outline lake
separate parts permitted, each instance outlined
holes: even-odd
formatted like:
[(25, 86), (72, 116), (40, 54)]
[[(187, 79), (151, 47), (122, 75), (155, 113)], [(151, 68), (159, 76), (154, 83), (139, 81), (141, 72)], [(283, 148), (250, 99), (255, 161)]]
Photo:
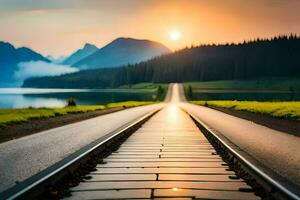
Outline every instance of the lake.
[(66, 102), (68, 98), (73, 97), (75, 98), (78, 105), (93, 105), (106, 104), (111, 102), (130, 101), (151, 101), (156, 100), (156, 92), (149, 92), (134, 90), (130, 92), (129, 90), (122, 90), (114, 89), (116, 90), (104, 89), (44, 89), (22, 88), (0, 88), (0, 108), (16, 108), (39, 107), (62, 107), (66, 106)]
[(299, 101), (300, 99), (300, 93), (298, 92), (282, 91), (260, 91), (234, 90), (198, 90), (193, 93), (193, 100), (234, 100), (247, 101), (245, 100), (252, 101)]
[[(0, 108), (16, 108), (39, 107), (64, 107), (68, 98), (73, 97), (75, 98), (78, 105), (93, 105), (106, 104), (111, 102), (130, 101), (150, 101), (157, 100), (156, 93), (143, 90), (110, 89), (44, 89), (22, 88), (0, 88)], [(193, 100), (245, 100), (268, 101), (281, 101), (300, 100), (300, 93), (294, 93), (287, 91), (251, 91), (229, 90), (198, 90), (193, 93)]]

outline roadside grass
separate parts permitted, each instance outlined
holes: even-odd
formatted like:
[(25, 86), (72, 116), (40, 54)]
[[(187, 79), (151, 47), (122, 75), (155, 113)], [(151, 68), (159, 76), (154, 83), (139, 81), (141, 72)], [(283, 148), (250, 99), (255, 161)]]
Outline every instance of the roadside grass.
[(147, 82), (143, 82), (141, 83), (130, 85), (125, 85), (121, 86), (116, 89), (112, 89), (115, 91), (126, 92), (130, 93), (131, 92), (135, 92), (139, 93), (143, 92), (152, 93), (153, 98), (159, 101), (163, 101), (166, 95), (168, 90), (169, 84), (165, 83), (155, 83)]
[(8, 125), (13, 123), (17, 123), (26, 122), (33, 119), (37, 119), (46, 118), (65, 115), (70, 114), (81, 113), (99, 110), (108, 109), (106, 108), (126, 107), (126, 108), (130, 107), (146, 105), (151, 104), (156, 102), (148, 101), (125, 101), (127, 102), (122, 102), (110, 103), (106, 105), (89, 105), (85, 106), (81, 105), (77, 106), (69, 106), (62, 108), (33, 108), (11, 109), (0, 109), (0, 127)]
[(128, 101), (124, 102), (118, 102), (110, 103), (106, 105), (106, 108), (123, 107), (127, 107), (125, 108), (132, 107), (140, 106), (156, 103), (158, 102), (152, 101)]
[(233, 80), (213, 81), (197, 82), (193, 82), (183, 83), (186, 88), (189, 84), (191, 86), (194, 92), (198, 92), (198, 90), (252, 90), (266, 90), (287, 91), (300, 91), (300, 80), (299, 78), (297, 79), (272, 79), (250, 80), (243, 80), (245, 81), (237, 80)]
[(191, 101), (191, 103), (204, 106), (222, 108), (235, 110), (242, 111), (246, 111), (254, 113), (262, 114), (267, 115), (274, 117), (281, 118), (297, 120), (300, 120), (300, 101), (282, 102), (268, 102), (246, 101)]
[(134, 84), (130, 86), (129, 85), (125, 85), (118, 87), (121, 89), (132, 89), (145, 90), (149, 90), (154, 91), (152, 90), (157, 90), (159, 86), (160, 86), (165, 89), (165, 88), (167, 89), (169, 84), (158, 83), (142, 82), (143, 83)]

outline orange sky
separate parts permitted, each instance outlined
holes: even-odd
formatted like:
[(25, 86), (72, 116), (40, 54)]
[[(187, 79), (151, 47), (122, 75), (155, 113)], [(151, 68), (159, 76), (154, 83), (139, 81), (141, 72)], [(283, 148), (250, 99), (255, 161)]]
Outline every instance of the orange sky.
[[(51, 54), (56, 56), (68, 54), (88, 42), (100, 47), (118, 37), (129, 37), (154, 40), (164, 44), (173, 50), (179, 49), (191, 44), (208, 43), (220, 43), (236, 41), (258, 37), (269, 37), (280, 34), (300, 33), (300, 1), (296, 0), (199, 0), (116, 0), (112, 1), (90, 0), (42, 0), (38, 1), (26, 0), (0, 0), (0, 40), (8, 41), (17, 46), (27, 46), (46, 55)], [(170, 40), (170, 33), (176, 29), (182, 36), (176, 41)]]

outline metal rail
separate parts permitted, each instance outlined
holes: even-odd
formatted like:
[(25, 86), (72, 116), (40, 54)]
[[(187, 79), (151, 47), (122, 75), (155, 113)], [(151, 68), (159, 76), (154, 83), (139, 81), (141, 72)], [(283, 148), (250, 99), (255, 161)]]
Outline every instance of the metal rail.
[(289, 199), (300, 200), (300, 191), (298, 186), (285, 179), (264, 166), (249, 155), (242, 151), (228, 140), (216, 131), (211, 128), (190, 112), (186, 111), (192, 118), (198, 126), (200, 130), (204, 133), (209, 140), (216, 148), (225, 159), (228, 163), (240, 176), (246, 180), (252, 185), (262, 198), (271, 199), (280, 199), (284, 200)]
[(95, 171), (91, 171), (87, 177), (78, 185), (69, 188), (70, 196), (64, 196), (68, 200), (78, 199), (163, 199), (168, 198), (172, 199), (176, 198), (195, 199), (259, 199), (254, 193), (253, 189), (248, 185), (233, 172), (217, 153), (215, 149), (201, 132), (191, 118), (174, 104), (170, 104), (154, 116), (135, 132), (117, 149), (104, 159), (97, 166)]
[[(1, 199), (37, 199), (46, 194), (58, 192), (52, 187), (67, 187), (67, 190), (82, 181), (80, 178), (85, 176), (91, 172), (99, 163), (104, 165), (103, 159), (117, 149), (132, 133), (139, 132), (144, 135), (143, 131), (137, 131), (149, 118), (159, 111), (155, 110), (127, 124), (115, 131), (110, 133), (72, 155), (66, 159), (29, 179), (0, 195)], [(248, 155), (243, 152), (224, 138), (219, 133), (208, 126), (191, 113), (187, 112), (207, 139), (214, 147), (217, 152), (230, 167), (230, 170), (234, 170), (239, 177), (247, 181), (252, 187), (255, 193), (264, 199), (300, 199), (298, 188), (291, 183), (286, 182), (278, 176), (271, 173), (269, 169), (263, 167)], [(149, 169), (157, 170), (158, 162), (167, 163), (167, 166), (177, 166), (173, 160), (165, 161), (157, 161), (162, 158), (160, 157), (147, 161), (145, 156), (144, 161), (129, 161), (131, 158), (127, 158), (127, 165), (121, 167), (132, 166), (136, 166), (137, 162), (139, 165), (147, 165)], [(132, 144), (132, 139), (129, 145), (122, 145), (126, 152), (133, 149), (145, 151), (148, 148), (156, 148), (156, 146), (146, 145), (140, 146), (138, 141)], [(62, 182), (65, 182), (69, 179), (80, 179), (73, 185), (64, 186)], [(154, 183), (146, 188), (151, 190), (151, 198), (155, 196), (154, 190), (162, 190), (157, 188)], [(158, 179), (163, 172), (151, 172), (151, 174), (156, 174), (157, 178), (152, 182), (164, 182)], [(160, 155), (164, 153), (163, 148), (176, 148), (163, 144), (159, 147), (162, 151), (158, 153)], [(121, 161), (115, 161), (110, 164), (116, 167), (116, 163), (123, 162), (120, 156), (119, 158)], [(181, 149), (177, 150), (182, 152), (183, 148), (191, 148), (183, 144)], [(241, 191), (248, 192), (247, 188), (241, 188)], [(197, 167), (190, 161), (185, 161), (190, 163), (193, 167)], [(184, 164), (183, 160), (177, 162), (180, 163)], [(156, 119), (156, 124), (161, 119)], [(130, 172), (136, 174), (139, 172)], [(77, 177), (73, 175), (78, 173)], [(184, 168), (188, 169), (188, 165)], [(165, 192), (168, 189), (164, 188)], [(57, 198), (62, 197), (58, 195)]]
[[(128, 123), (116, 130), (98, 139), (98, 140), (83, 148), (66, 158), (52, 166), (18, 184), (15, 186), (1, 193), (0, 194), (0, 199), (5, 199), (9, 200), (18, 199), (37, 199), (40, 195), (45, 193), (50, 187), (58, 182), (65, 177), (73, 174), (77, 170), (83, 166), (85, 167), (86, 164), (90, 164), (90, 161), (96, 157), (94, 156), (101, 154), (101, 152), (104, 157), (108, 154), (107, 149), (115, 149), (114, 145), (120, 145), (118, 144), (128, 137), (160, 109), (157, 109), (140, 117)], [(98, 157), (96, 164), (100, 161)]]

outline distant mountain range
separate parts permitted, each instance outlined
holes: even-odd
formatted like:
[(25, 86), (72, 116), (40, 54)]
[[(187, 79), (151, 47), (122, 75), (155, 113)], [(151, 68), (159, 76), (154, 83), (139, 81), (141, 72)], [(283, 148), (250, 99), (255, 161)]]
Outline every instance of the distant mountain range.
[[(79, 49), (63, 60), (61, 59), (55, 59), (49, 55), (47, 58), (36, 52), (26, 47), (16, 48), (12, 45), (6, 42), (0, 42), (0, 87), (15, 86), (15, 83), (23, 80), (16, 80), (14, 74), (18, 69), (18, 63), (22, 62), (37, 61), (43, 61), (48, 63), (52, 62), (53, 63), (75, 67), (81, 70), (101, 68), (116, 67), (129, 64), (133, 64), (148, 60), (154, 57), (172, 52), (167, 47), (159, 43), (148, 40), (141, 40), (129, 38), (119, 38), (99, 49), (94, 45), (86, 43), (83, 48)], [(55, 65), (44, 65), (40, 67), (35, 65), (35, 70), (42, 70), (45, 75), (47, 68), (54, 68), (48, 70), (50, 71), (61, 66)], [(23, 71), (26, 71), (23, 66)]]
[(154, 57), (172, 52), (168, 48), (160, 43), (147, 40), (140, 40), (129, 38), (118, 38), (92, 54), (71, 65), (83, 69), (92, 69), (99, 68), (116, 67), (124, 65), (138, 63), (142, 61), (145, 61)]
[(49, 59), (48, 59), (44, 57), (40, 54), (26, 47), (16, 48), (12, 45), (9, 43), (0, 41), (0, 86), (9, 86), (19, 80), (15, 80), (13, 75), (15, 70), (17, 69), (17, 64), (21, 62), (34, 61), (39, 61), (50, 62)]
[(72, 65), (89, 56), (97, 51), (99, 49), (96, 46), (88, 43), (86, 43), (83, 48), (78, 50), (72, 54), (66, 59), (64, 60), (62, 64), (68, 65)]

